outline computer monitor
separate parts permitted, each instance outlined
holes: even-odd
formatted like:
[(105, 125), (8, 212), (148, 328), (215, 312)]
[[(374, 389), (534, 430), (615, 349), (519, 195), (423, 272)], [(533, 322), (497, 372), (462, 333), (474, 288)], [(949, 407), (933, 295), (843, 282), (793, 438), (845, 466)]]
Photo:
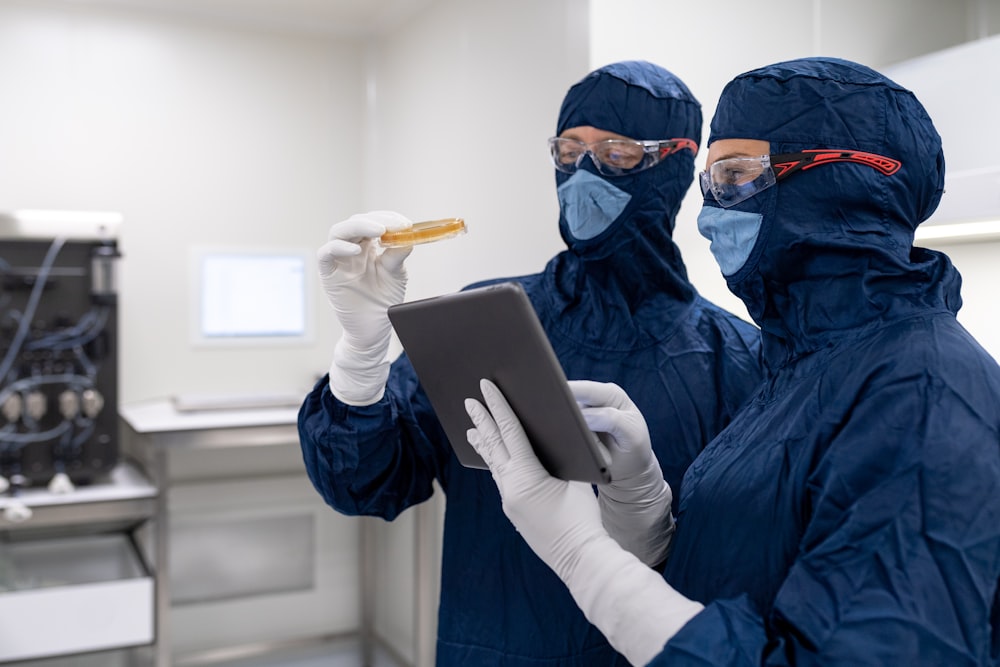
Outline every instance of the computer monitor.
[(313, 299), (314, 252), (306, 250), (290, 250), (196, 249), (194, 259), (195, 272), (193, 304), (195, 308), (193, 340), (196, 345), (255, 345), (296, 344), (312, 342), (314, 326)]

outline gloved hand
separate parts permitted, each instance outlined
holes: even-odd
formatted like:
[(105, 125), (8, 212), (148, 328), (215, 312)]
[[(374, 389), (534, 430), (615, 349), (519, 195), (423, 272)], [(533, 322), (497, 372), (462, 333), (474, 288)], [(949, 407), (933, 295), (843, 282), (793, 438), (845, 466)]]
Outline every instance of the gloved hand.
[(331, 227), (327, 243), (320, 248), (317, 255), (319, 272), (323, 288), (343, 329), (343, 335), (336, 344), (329, 376), (330, 389), (338, 399), (350, 405), (369, 405), (382, 399), (391, 363), (386, 357), (392, 330), (387, 314), (388, 307), (404, 300), (407, 277), (404, 261), (413, 247), (381, 249), (375, 239), (388, 230), (406, 229), (413, 223), (401, 214), (389, 211), (374, 211), (356, 215)]
[(498, 487), (505, 513), (531, 548), (563, 581), (588, 620), (604, 634), (612, 646), (636, 666), (645, 665), (660, 652), (667, 641), (704, 607), (679, 594), (657, 573), (619, 546), (603, 527), (598, 502), (589, 484), (559, 480), (550, 476), (538, 460), (519, 421), (498, 388), (489, 380), (481, 380), (481, 388), (487, 407), (474, 399), (467, 399), (466, 407), (475, 427), (467, 432), (468, 440), (487, 464)]
[(590, 429), (611, 436), (604, 439), (611, 456), (611, 483), (598, 485), (598, 499), (603, 523), (609, 534), (623, 547), (651, 567), (661, 564), (666, 560), (675, 526), (671, 512), (672, 494), (652, 449), (647, 426), (643, 416), (624, 390), (615, 384), (589, 381), (569, 381), (570, 388)]

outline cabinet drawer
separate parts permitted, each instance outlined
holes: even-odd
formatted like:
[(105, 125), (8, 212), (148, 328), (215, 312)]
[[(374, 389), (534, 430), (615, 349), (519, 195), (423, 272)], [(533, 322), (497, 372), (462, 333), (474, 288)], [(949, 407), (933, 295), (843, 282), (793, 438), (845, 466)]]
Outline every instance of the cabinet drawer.
[(0, 662), (46, 657), (150, 644), (154, 638), (154, 583), (128, 537), (122, 533), (96, 536), (0, 542)]

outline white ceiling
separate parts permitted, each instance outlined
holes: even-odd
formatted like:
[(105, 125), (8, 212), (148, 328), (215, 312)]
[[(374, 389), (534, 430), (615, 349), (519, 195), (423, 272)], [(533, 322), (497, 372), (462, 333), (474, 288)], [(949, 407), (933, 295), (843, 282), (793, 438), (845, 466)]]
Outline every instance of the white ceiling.
[(251, 24), (287, 30), (335, 35), (361, 35), (376, 34), (397, 26), (415, 15), (435, 0), (63, 0), (66, 4), (154, 11), (236, 23)]

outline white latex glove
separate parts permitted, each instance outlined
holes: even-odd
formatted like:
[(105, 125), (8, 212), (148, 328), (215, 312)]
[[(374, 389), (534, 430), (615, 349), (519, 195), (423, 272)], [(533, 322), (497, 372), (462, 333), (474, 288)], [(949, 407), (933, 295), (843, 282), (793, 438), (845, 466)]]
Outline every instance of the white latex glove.
[(616, 384), (587, 381), (570, 381), (569, 385), (589, 428), (596, 432), (611, 436), (603, 439), (611, 455), (611, 483), (598, 485), (598, 499), (603, 523), (609, 534), (623, 547), (651, 567), (666, 561), (675, 526), (671, 512), (672, 494), (652, 449), (647, 426), (642, 414), (623, 389)]
[(488, 465), (499, 490), (505, 513), (531, 548), (563, 581), (588, 620), (603, 633), (611, 645), (637, 667), (646, 664), (656, 656), (671, 637), (704, 607), (679, 594), (657, 573), (619, 546), (603, 527), (598, 502), (589, 483), (561, 481), (549, 475), (537, 459), (520, 423), (498, 388), (489, 380), (481, 380), (481, 388), (487, 407), (474, 399), (467, 399), (466, 408), (475, 427), (467, 432), (468, 440)]
[(387, 355), (392, 330), (387, 314), (388, 307), (404, 300), (407, 278), (404, 262), (413, 247), (382, 249), (375, 239), (387, 231), (409, 228), (413, 223), (401, 214), (389, 211), (374, 211), (355, 215), (331, 227), (327, 242), (317, 253), (319, 272), (323, 288), (343, 329), (343, 334), (335, 348), (329, 378), (330, 389), (339, 400), (351, 405), (367, 405), (377, 402), (383, 396), (390, 365)]

